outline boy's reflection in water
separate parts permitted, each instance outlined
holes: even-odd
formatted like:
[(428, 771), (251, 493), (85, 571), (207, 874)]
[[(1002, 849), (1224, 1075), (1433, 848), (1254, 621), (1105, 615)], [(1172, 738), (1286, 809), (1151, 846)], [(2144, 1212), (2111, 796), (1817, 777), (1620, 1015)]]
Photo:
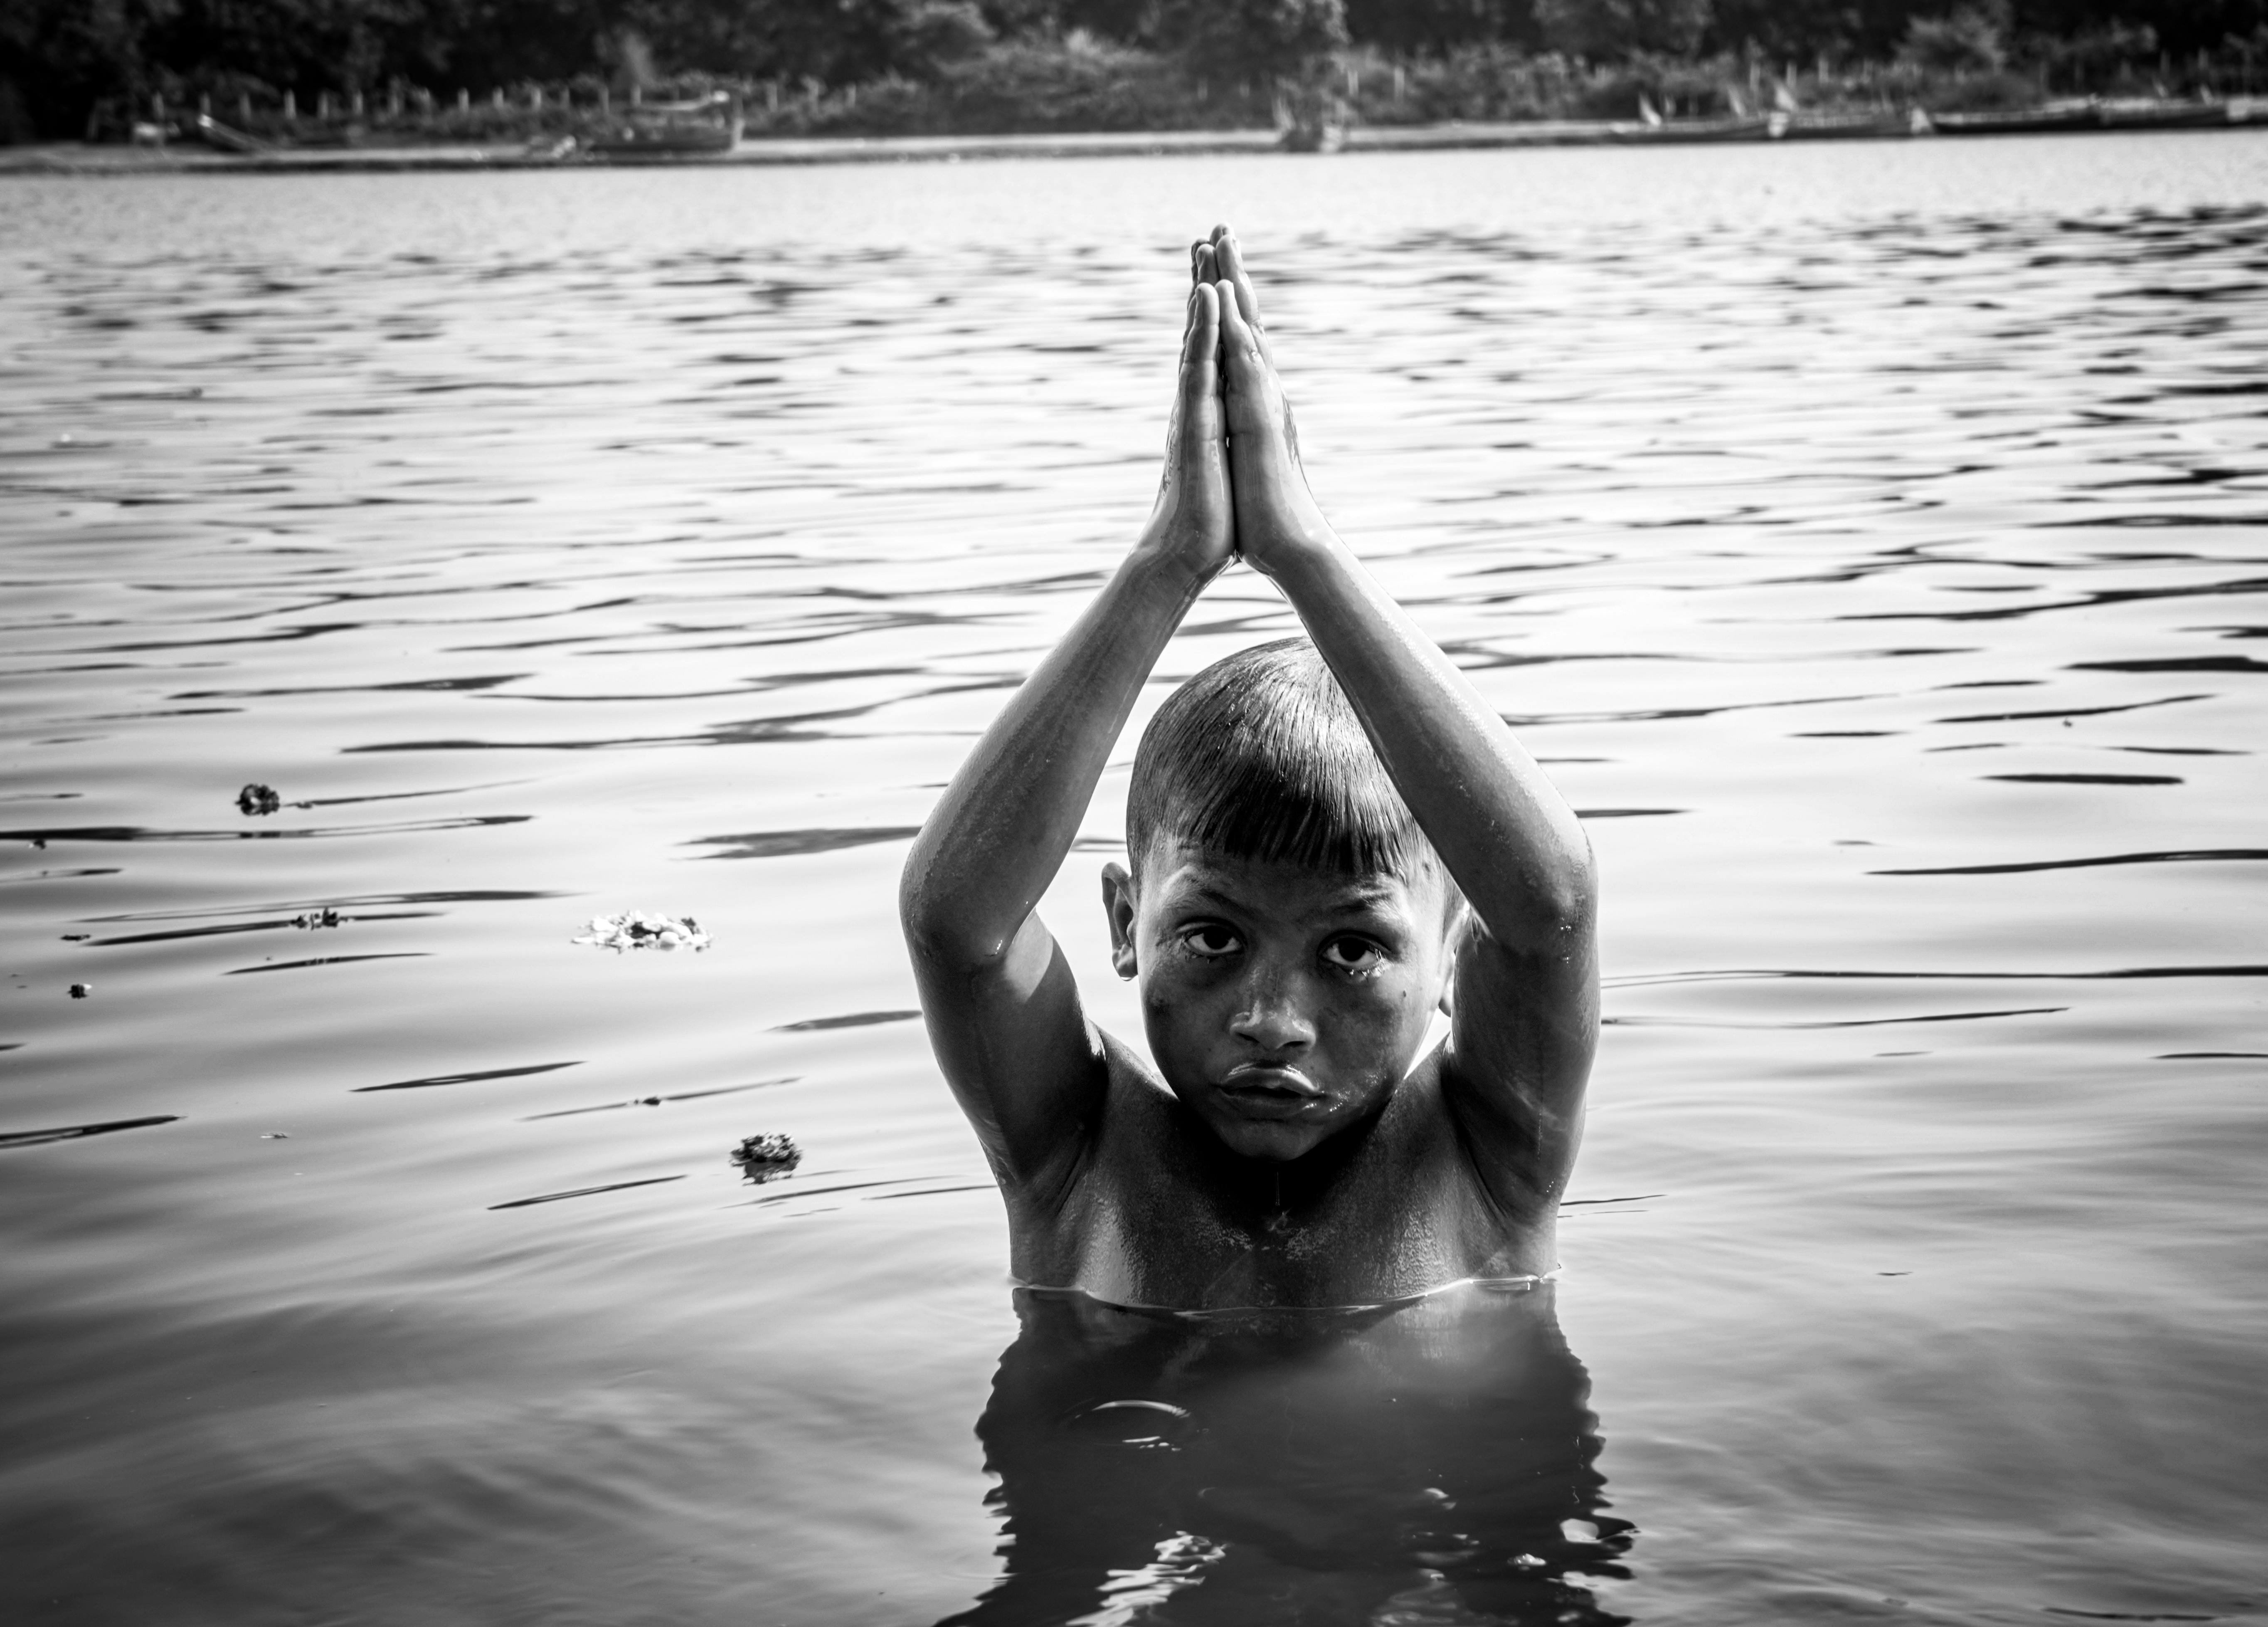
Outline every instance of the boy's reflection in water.
[(1587, 1375), (1560, 1335), (1551, 1284), (1521, 1291), (1464, 1286), (1395, 1309), (1186, 1316), (1121, 1310), (1072, 1292), (1019, 1290), (1020, 1336), (1004, 1354), (979, 1431), (1001, 1517), (1005, 1573), (952, 1627), (1156, 1622), (1270, 1627), (1288, 1623), (1623, 1623), (1583, 1585), (1585, 1577), (1619, 1577), (1633, 1527), (1605, 1513)]

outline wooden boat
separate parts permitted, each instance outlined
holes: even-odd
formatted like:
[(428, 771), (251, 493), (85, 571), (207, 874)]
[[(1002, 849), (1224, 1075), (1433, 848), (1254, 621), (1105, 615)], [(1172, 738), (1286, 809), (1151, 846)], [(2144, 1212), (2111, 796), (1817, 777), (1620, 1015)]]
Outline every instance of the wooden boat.
[(1931, 124), (1938, 133), (1951, 136), (2050, 133), (2102, 129), (2096, 105), (2089, 101), (2056, 105), (2031, 109), (1962, 113), (1947, 112), (1930, 115)]
[(1325, 122), (1314, 123), (1292, 123), (1282, 128), (1278, 138), (1278, 146), (1285, 152), (1306, 153), (1334, 153), (1342, 150), (1345, 144), (1346, 130), (1343, 124)]
[(2104, 101), (2096, 108), (2102, 129), (2131, 130), (2222, 127), (2233, 122), (2230, 107), (2223, 102), (2185, 102), (2154, 100)]
[(740, 102), (733, 93), (720, 90), (703, 98), (681, 102), (635, 104), (613, 115), (604, 129), (588, 140), (588, 151), (602, 158), (667, 158), (731, 152), (739, 141), (744, 121)]
[(1761, 117), (1700, 120), (1670, 120), (1637, 124), (1617, 123), (1609, 127), (1608, 135), (1611, 141), (1633, 144), (1675, 144), (1690, 143), (1766, 140), (1771, 137), (1771, 120)]
[(1909, 113), (1898, 111), (1866, 110), (1856, 112), (1803, 112), (1773, 115), (1771, 133), (1777, 140), (1859, 139), (1903, 137), (1918, 132)]
[(274, 144), (247, 135), (201, 113), (196, 116), (193, 129), (197, 137), (217, 151), (247, 156), (272, 152), (277, 150)]

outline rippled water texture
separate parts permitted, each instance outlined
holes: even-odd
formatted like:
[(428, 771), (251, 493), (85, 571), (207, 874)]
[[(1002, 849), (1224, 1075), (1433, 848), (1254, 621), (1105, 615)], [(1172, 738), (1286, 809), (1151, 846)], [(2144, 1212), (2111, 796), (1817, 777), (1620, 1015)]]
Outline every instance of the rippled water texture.
[[(1765, 152), (1593, 152), (414, 178), (10, 182), (0, 196), (0, 732), (1, 1601), (10, 1619), (98, 1623), (1314, 1623), (2262, 1620), (2262, 1450), (2263, 698), (2268, 695), (2268, 137), (2232, 135)], [(891, 908), (902, 845), (976, 731), (1099, 582), (1146, 509), (1181, 300), (1181, 242), (1226, 212), (1254, 243), (1326, 505), (1587, 810), (1606, 879), (1607, 1028), (1557, 1290), (1279, 1326), (1160, 1321), (1010, 1291), (998, 1201), (924, 1044)], [(1138, 1028), (1105, 958), (1093, 874), (1119, 829), (1122, 765), (1047, 906), (1107, 1024)], [(1193, 614), (1163, 680), (1292, 625), (1267, 584), (1239, 573)], [(713, 948), (619, 952), (570, 943), (597, 913), (693, 914)], [(803, 1149), (792, 1175), (748, 1185), (727, 1153), (777, 1132)]]

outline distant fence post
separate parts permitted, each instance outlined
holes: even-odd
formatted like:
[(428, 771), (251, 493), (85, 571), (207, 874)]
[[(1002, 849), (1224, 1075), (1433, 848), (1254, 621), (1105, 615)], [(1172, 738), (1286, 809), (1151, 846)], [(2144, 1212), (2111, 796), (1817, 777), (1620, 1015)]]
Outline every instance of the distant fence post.
[(1393, 100), (1398, 106), (1404, 100), (1406, 83), (1405, 68), (1398, 63), (1394, 68), (1393, 79)]
[(283, 115), (287, 122), (296, 122), (298, 117), (295, 91), (287, 89), (284, 92)]

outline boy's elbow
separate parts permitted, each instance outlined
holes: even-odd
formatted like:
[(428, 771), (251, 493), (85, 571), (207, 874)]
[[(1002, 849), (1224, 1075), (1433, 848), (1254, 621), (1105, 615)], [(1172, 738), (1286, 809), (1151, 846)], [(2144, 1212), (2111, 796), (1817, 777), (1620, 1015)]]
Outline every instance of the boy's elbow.
[(1550, 869), (1543, 889), (1543, 913), (1556, 931), (1588, 931), (1595, 921), (1597, 907), (1597, 867), (1588, 838), (1579, 825), (1572, 840)]
[(1559, 953), (1593, 932), (1597, 914), (1597, 869), (1587, 839), (1579, 834), (1561, 853), (1521, 865), (1506, 878), (1510, 884), (1502, 896), (1502, 920), (1495, 919), (1496, 912), (1484, 912), (1484, 925), (1498, 942), (1525, 952)]
[(1587, 935), (1593, 928), (1597, 914), (1597, 867), (1587, 835), (1579, 827), (1545, 879), (1542, 899), (1543, 914), (1555, 936), (1564, 941), (1569, 935)]
[(939, 923), (945, 915), (932, 884), (932, 872), (921, 843), (917, 839), (902, 870), (898, 892), (898, 906), (902, 929), (910, 949), (920, 956), (925, 943), (935, 936)]
[(969, 929), (975, 912), (940, 886), (933, 868), (926, 863), (918, 842), (901, 875), (899, 909), (902, 929), (910, 954), (919, 963), (934, 967), (967, 970), (998, 958), (1005, 944), (986, 944), (981, 933)]

